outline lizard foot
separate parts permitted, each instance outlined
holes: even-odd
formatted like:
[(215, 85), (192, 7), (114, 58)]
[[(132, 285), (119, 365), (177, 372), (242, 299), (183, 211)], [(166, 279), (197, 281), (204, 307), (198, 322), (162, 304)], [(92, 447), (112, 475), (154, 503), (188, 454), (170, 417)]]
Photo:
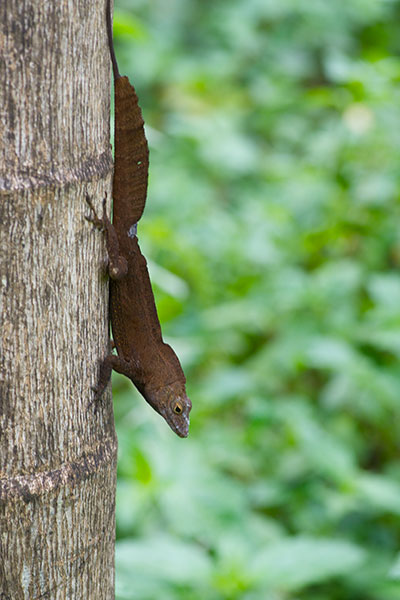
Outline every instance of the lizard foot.
[(106, 206), (107, 194), (106, 192), (103, 201), (103, 217), (100, 219), (97, 214), (93, 204), (89, 195), (90, 194), (86, 194), (86, 201), (88, 205), (92, 212), (93, 213), (89, 215), (85, 215), (85, 219), (93, 224), (96, 228), (100, 230), (104, 230), (106, 225), (105, 219), (106, 211)]

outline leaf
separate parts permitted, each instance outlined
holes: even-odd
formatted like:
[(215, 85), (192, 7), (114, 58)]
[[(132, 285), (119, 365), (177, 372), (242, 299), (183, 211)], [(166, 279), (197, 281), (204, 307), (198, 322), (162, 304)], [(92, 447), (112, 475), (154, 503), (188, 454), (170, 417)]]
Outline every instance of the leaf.
[(187, 283), (180, 277), (156, 263), (148, 259), (148, 268), (152, 282), (156, 284), (165, 292), (176, 298), (181, 299), (187, 298), (189, 291)]
[(368, 290), (371, 296), (376, 303), (388, 308), (397, 310), (400, 303), (400, 276), (396, 274), (376, 274), (370, 277), (368, 285)]
[(377, 510), (400, 515), (400, 483), (382, 475), (364, 473), (356, 479), (355, 486), (363, 500), (372, 508)]
[(350, 573), (361, 565), (366, 559), (366, 552), (353, 543), (342, 540), (302, 537), (290, 538), (271, 544), (256, 557), (251, 567), (268, 586), (290, 590), (321, 582), (329, 578)]
[(333, 369), (338, 369), (345, 368), (354, 361), (356, 355), (352, 347), (344, 340), (327, 337), (316, 337), (311, 341), (307, 351), (307, 355), (311, 365), (315, 367), (321, 367)]
[(116, 567), (120, 575), (122, 582), (134, 584), (137, 579), (147, 580), (161, 580), (179, 585), (191, 583), (199, 584), (210, 575), (210, 562), (204, 550), (199, 546), (178, 540), (166, 535), (158, 535), (136, 540), (126, 539), (116, 543)]
[(113, 28), (115, 37), (124, 36), (130, 36), (138, 40), (143, 40), (147, 39), (148, 35), (147, 30), (145, 26), (139, 19), (135, 17), (130, 13), (126, 12), (116, 9), (114, 13), (113, 24)]

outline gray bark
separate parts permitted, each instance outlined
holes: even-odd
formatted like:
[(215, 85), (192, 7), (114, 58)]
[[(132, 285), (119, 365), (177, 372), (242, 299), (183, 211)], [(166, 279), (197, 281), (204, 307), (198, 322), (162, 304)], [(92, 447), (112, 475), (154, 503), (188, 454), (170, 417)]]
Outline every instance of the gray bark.
[(100, 213), (103, 194), (111, 189), (112, 163), (109, 140), (110, 61), (107, 48), (105, 18), (105, 0), (58, 0), (50, 3), (39, 0), (6, 0), (0, 3), (0, 478), (0, 600), (38, 599), (109, 600), (114, 597), (114, 525), (116, 446), (112, 406), (109, 390), (97, 411), (87, 408), (98, 373), (98, 360), (107, 353), (107, 283), (102, 273), (105, 250), (103, 235), (83, 218), (87, 211), (84, 195), (89, 192)]

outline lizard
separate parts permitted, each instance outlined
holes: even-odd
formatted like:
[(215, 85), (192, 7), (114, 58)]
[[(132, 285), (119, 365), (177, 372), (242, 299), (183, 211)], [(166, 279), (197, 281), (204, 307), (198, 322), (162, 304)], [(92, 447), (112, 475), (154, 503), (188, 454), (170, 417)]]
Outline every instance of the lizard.
[(143, 213), (147, 195), (149, 153), (142, 115), (135, 90), (126, 76), (120, 75), (113, 45), (111, 1), (107, 0), (106, 14), (108, 42), (113, 71), (115, 102), (115, 151), (112, 195), (113, 199), (113, 224), (108, 217), (106, 210), (106, 197), (103, 201), (103, 214), (99, 219), (88, 194), (86, 199), (92, 213), (86, 217), (97, 228), (105, 231), (108, 259), (110, 319), (116, 355), (111, 353), (101, 362), (98, 383), (94, 388), (96, 401), (100, 399), (110, 379), (112, 369), (128, 377), (149, 404), (163, 417), (174, 432), (181, 437), (187, 437), (189, 428), (189, 415), (192, 405), (185, 388), (186, 379), (178, 358), (173, 350), (163, 339), (146, 262), (138, 243), (137, 224)]

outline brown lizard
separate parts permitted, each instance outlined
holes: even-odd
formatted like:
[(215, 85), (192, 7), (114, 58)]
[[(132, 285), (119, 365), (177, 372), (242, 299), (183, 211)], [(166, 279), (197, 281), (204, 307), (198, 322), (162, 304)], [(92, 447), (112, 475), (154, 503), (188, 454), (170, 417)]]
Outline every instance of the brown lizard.
[(192, 405), (185, 388), (185, 376), (175, 352), (163, 340), (146, 262), (140, 250), (137, 237), (137, 223), (143, 213), (147, 194), (148, 164), (148, 146), (143, 127), (144, 123), (136, 94), (127, 77), (122, 77), (119, 72), (113, 46), (110, 0), (107, 0), (107, 31), (114, 78), (115, 108), (115, 158), (113, 184), (113, 225), (106, 214), (106, 201), (103, 202), (103, 217), (99, 219), (88, 195), (87, 201), (94, 214), (86, 218), (97, 227), (105, 230), (107, 249), (109, 258), (108, 269), (110, 280), (110, 317), (114, 341), (118, 356), (110, 353), (101, 364), (99, 379), (95, 392), (95, 401), (100, 398), (110, 378), (112, 369), (129, 377), (148, 403), (160, 414), (180, 437), (188, 437), (189, 415)]

